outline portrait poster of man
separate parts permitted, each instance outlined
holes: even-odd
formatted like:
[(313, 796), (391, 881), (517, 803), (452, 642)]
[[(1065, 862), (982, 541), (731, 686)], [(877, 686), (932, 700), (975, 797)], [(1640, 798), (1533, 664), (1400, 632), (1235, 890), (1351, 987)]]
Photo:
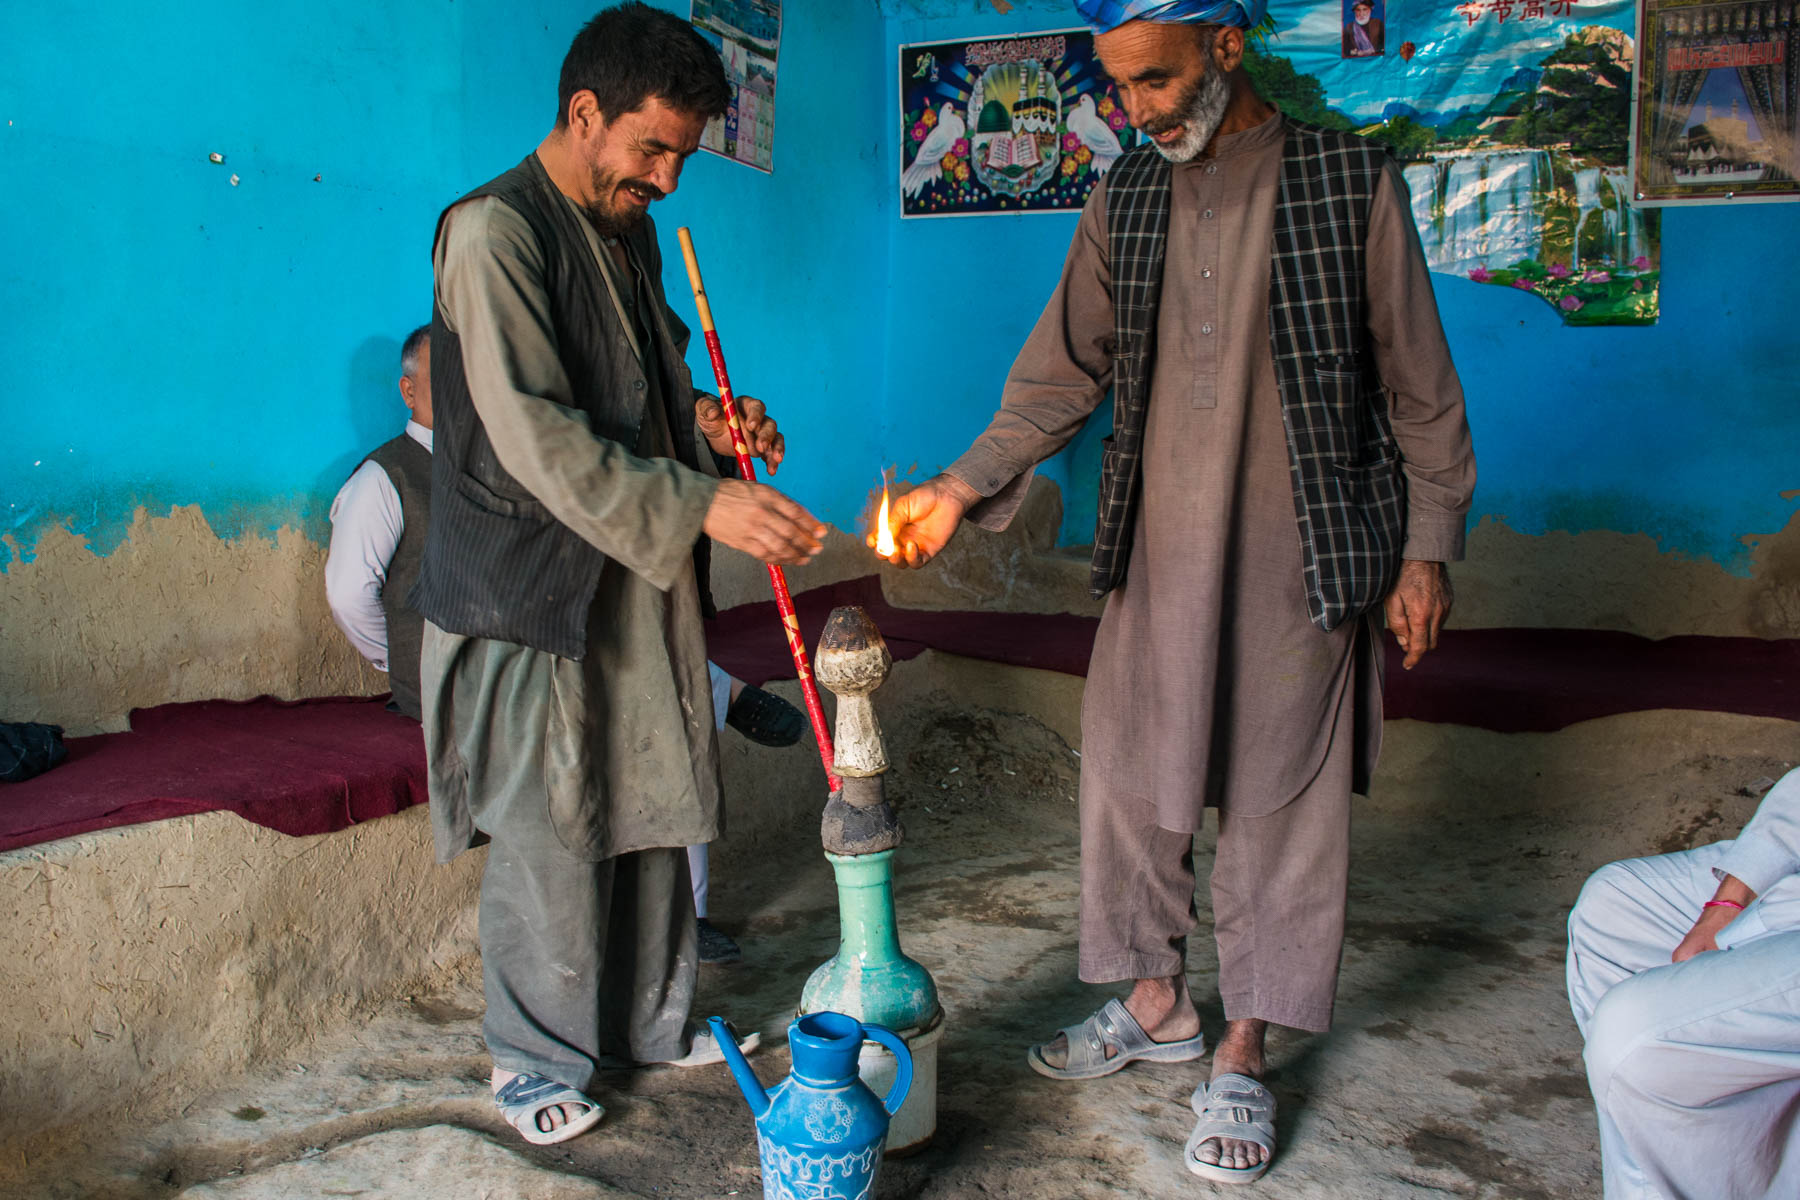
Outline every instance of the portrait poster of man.
[(1079, 212), (1096, 182), (1138, 138), (1094, 55), (1092, 35), (1085, 29), (1068, 29), (997, 38), (899, 46), (901, 216), (907, 217), (954, 216), (1017, 212)]
[(1340, 56), (1346, 59), (1372, 58), (1385, 56), (1385, 24), (1383, 16), (1385, 6), (1383, 0), (1344, 0), (1343, 7), (1344, 16)]
[(1800, 199), (1794, 100), (1800, 83), (1800, 43), (1792, 22), (1792, 5), (1772, 0), (1646, 0), (1639, 12), (1639, 39), (1644, 51), (1635, 89), (1632, 137), (1632, 176), (1639, 206)]

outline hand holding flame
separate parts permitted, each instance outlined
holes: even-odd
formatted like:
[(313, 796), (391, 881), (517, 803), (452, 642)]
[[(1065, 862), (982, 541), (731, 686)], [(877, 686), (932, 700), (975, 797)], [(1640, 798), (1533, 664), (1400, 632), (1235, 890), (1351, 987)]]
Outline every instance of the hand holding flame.
[(882, 504), (876, 516), (875, 526), (865, 538), (866, 544), (894, 566), (921, 567), (942, 550), (952, 537), (963, 516), (981, 497), (969, 486), (953, 476), (941, 475), (890, 499), (884, 483)]

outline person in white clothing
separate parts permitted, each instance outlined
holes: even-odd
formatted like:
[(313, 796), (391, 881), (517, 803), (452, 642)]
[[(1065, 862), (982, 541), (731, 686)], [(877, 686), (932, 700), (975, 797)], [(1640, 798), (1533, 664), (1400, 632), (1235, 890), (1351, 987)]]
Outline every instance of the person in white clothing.
[(1605, 1200), (1745, 1200), (1800, 1196), (1800, 770), (1793, 770), (1772, 788), (1738, 838), (1674, 854), (1611, 863), (1590, 877), (1570, 915), (1567, 972), (1570, 1007), (1586, 1042), (1584, 1057), (1599, 1119)]
[(399, 392), (411, 415), (402, 434), (377, 448), (355, 470), (335, 497), (330, 512), (332, 532), (325, 572), (326, 595), (335, 622), (354, 646), (373, 666), (389, 674), (392, 709), (420, 719), (419, 655), (423, 620), (406, 605), (406, 596), (417, 576), (429, 518), (432, 435), (429, 325), (414, 330), (402, 344)]

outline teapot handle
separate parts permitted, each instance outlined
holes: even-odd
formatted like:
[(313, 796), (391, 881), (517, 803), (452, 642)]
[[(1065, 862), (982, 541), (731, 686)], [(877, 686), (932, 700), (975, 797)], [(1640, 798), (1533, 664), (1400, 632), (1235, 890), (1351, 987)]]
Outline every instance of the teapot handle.
[(865, 1037), (885, 1046), (893, 1052), (896, 1060), (896, 1076), (894, 1084), (882, 1102), (884, 1108), (890, 1117), (894, 1116), (903, 1105), (909, 1092), (912, 1081), (913, 1065), (911, 1053), (903, 1040), (891, 1030), (882, 1026), (868, 1024), (863, 1027)]

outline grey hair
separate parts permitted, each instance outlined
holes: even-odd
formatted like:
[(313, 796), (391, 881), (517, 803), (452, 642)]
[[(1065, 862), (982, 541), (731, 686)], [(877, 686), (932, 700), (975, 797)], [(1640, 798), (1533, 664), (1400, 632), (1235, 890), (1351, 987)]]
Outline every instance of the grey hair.
[(418, 370), (421, 350), (428, 344), (431, 327), (427, 324), (414, 329), (406, 338), (401, 349), (401, 364), (403, 377), (415, 378)]

